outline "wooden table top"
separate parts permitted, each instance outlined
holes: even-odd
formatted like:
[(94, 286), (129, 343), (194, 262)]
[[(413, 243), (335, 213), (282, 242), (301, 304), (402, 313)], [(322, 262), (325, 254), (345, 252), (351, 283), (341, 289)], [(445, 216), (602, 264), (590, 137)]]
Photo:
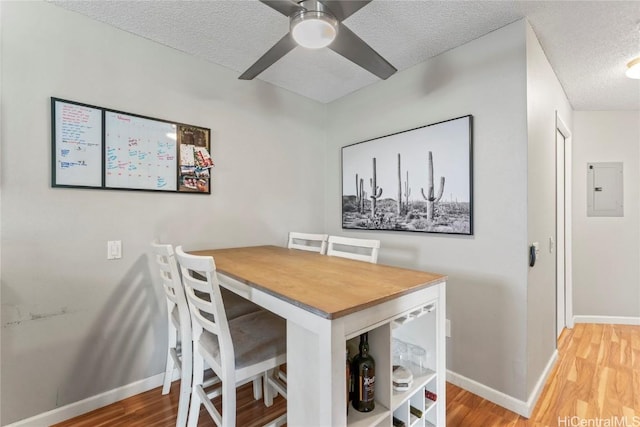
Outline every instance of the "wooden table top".
[(189, 251), (192, 255), (213, 256), (218, 271), (255, 288), (262, 290), (278, 298), (328, 319), (334, 319), (384, 302), (426, 287), (446, 281), (446, 276), (432, 273), (358, 261), (332, 256), (320, 255), (316, 253), (273, 246), (259, 246), (238, 248)]

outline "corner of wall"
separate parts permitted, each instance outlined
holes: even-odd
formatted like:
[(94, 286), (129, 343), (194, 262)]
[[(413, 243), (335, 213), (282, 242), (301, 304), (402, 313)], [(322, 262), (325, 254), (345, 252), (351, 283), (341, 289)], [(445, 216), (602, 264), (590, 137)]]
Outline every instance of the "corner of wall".
[(556, 214), (556, 113), (570, 123), (572, 114), (572, 108), (560, 83), (531, 25), (525, 19), (526, 47), (526, 62), (527, 154), (527, 240), (529, 245), (535, 242), (539, 243), (539, 250), (535, 267), (528, 267), (527, 282), (527, 379), (526, 396), (537, 398), (539, 381), (548, 369), (550, 359), (556, 350), (557, 345), (556, 328), (556, 248), (552, 242), (557, 242), (556, 227), (557, 223)]

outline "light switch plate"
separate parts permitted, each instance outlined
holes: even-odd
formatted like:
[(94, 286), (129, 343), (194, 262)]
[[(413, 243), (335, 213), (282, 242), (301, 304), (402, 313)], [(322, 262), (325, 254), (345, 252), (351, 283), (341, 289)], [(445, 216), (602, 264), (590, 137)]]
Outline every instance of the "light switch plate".
[(122, 257), (122, 249), (121, 242), (122, 241), (119, 240), (115, 241), (108, 241), (107, 248), (107, 258), (108, 260), (117, 259), (121, 259)]

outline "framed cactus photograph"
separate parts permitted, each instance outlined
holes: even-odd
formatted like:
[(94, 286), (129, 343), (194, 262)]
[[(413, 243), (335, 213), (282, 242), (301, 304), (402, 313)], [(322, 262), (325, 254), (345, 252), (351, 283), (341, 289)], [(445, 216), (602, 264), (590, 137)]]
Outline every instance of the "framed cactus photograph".
[(473, 234), (472, 116), (468, 115), (348, 145), (342, 148), (342, 228), (347, 229), (402, 231), (469, 235)]

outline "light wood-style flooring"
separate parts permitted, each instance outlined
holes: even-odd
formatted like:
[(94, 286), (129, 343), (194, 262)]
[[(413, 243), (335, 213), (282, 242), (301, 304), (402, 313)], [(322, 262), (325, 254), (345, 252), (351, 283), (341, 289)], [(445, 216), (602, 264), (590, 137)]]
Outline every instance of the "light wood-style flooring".
[[(447, 384), (447, 427), (568, 427), (597, 426), (640, 427), (640, 326), (577, 324), (574, 329), (564, 331), (559, 342), (559, 359), (549, 379), (531, 416), (528, 420), (451, 384)], [(161, 396), (160, 387), (80, 416), (56, 425), (55, 427), (142, 426), (173, 427), (175, 423), (179, 384), (175, 382), (169, 395)], [(238, 411), (237, 425), (244, 427), (260, 426), (282, 414), (286, 409), (286, 402), (279, 396), (272, 408), (264, 408), (261, 401), (254, 401), (250, 384), (237, 389)], [(199, 427), (214, 425), (202, 409)]]
[(577, 324), (573, 330), (564, 330), (559, 341), (559, 358), (545, 386), (534, 410), (528, 420), (474, 395), (449, 384), (447, 388), (447, 427), (603, 427), (607, 426), (640, 427), (640, 326)]

